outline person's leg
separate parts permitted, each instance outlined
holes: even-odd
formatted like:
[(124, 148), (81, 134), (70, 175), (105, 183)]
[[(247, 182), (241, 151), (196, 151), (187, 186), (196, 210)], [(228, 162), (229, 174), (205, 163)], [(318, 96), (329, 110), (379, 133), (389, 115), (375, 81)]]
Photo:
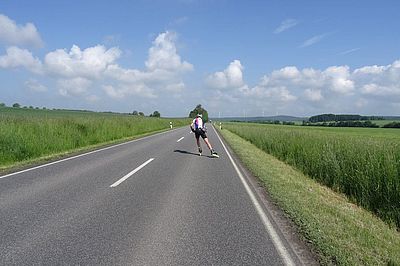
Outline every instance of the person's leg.
[(201, 148), (200, 143), (199, 137), (196, 137), (196, 141), (198, 148)]
[(204, 138), (204, 141), (210, 150), (212, 151), (213, 149), (208, 139), (209, 138)]

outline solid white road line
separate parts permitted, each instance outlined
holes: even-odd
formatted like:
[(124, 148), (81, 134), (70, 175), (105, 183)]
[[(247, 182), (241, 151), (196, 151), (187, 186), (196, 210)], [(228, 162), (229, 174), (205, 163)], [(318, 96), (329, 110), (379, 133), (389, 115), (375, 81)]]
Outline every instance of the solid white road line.
[(261, 205), (258, 201), (243, 175), (234, 161), (232, 157), (214, 127), (213, 128), (225, 151), (227, 154), (239, 177), (256, 210), (262, 221), (264, 226), (269, 234), (274, 245), (286, 265), (295, 265), (289, 253), (286, 248), (283, 244), (278, 234), (274, 228), (271, 222), (268, 218), (263, 209)]
[(183, 137), (181, 137), (181, 138), (176, 141), (179, 142), (185, 138)]
[(85, 153), (71, 157), (70, 157), (56, 161), (31, 168), (12, 173), (2, 176), (0, 176), (0, 180), (1, 179), (19, 174), (34, 170), (45, 167), (63, 162), (88, 155), (106, 150), (120, 146), (132, 143), (133, 142), (139, 141), (159, 135), (174, 131), (180, 129), (178, 128), (176, 129), (170, 130), (141, 138), (122, 143), (114, 145), (100, 149)]
[(123, 182), (131, 176), (137, 172), (152, 161), (155, 159), (153, 158), (151, 158), (135, 169), (117, 181), (118, 182), (113, 183), (110, 187), (115, 187), (122, 183)]

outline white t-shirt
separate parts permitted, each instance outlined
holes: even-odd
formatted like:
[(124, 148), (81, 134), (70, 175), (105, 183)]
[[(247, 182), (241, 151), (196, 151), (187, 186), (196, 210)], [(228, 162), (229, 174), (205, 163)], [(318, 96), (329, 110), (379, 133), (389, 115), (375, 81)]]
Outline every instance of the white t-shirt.
[(193, 123), (193, 127), (196, 131), (196, 129), (202, 129), (204, 125), (203, 124), (202, 118), (201, 117), (197, 117), (193, 120), (192, 125)]

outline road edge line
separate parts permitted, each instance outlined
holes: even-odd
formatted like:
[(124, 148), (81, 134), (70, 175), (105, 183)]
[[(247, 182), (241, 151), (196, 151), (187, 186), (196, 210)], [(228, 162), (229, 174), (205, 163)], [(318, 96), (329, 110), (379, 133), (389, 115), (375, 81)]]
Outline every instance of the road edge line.
[(113, 148), (129, 144), (135, 142), (150, 138), (156, 136), (178, 130), (181, 128), (177, 128), (175, 129), (166, 131), (147, 136), (140, 138), (121, 143), (110, 146), (96, 150), (77, 155), (59, 160), (41, 165), (34, 167), (26, 169), (12, 173), (1, 176), (0, 175), (0, 179), (6, 178), (12, 176), (31, 171), (49, 166), (63, 162), (81, 157), (99, 152)]
[(295, 264), (286, 248), (282, 242), (278, 234), (263, 209), (240, 170), (233, 159), (230, 153), (223, 142), (215, 128), (212, 127), (229, 158), (242, 183), (254, 206), (256, 211), (260, 218), (276, 249), (286, 265), (294, 266)]

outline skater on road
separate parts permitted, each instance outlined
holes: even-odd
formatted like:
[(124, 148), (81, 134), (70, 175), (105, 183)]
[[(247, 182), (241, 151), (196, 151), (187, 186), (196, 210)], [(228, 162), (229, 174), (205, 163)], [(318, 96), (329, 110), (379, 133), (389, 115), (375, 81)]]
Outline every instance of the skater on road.
[(197, 114), (196, 118), (195, 118), (190, 126), (190, 127), (192, 131), (195, 135), (196, 141), (198, 148), (199, 153), (200, 157), (202, 153), (202, 149), (201, 147), (199, 138), (202, 137), (204, 141), (207, 145), (210, 151), (212, 156), (217, 157), (219, 157), (217, 153), (215, 152), (210, 143), (206, 134), (206, 128), (203, 122), (202, 118), (202, 114)]

